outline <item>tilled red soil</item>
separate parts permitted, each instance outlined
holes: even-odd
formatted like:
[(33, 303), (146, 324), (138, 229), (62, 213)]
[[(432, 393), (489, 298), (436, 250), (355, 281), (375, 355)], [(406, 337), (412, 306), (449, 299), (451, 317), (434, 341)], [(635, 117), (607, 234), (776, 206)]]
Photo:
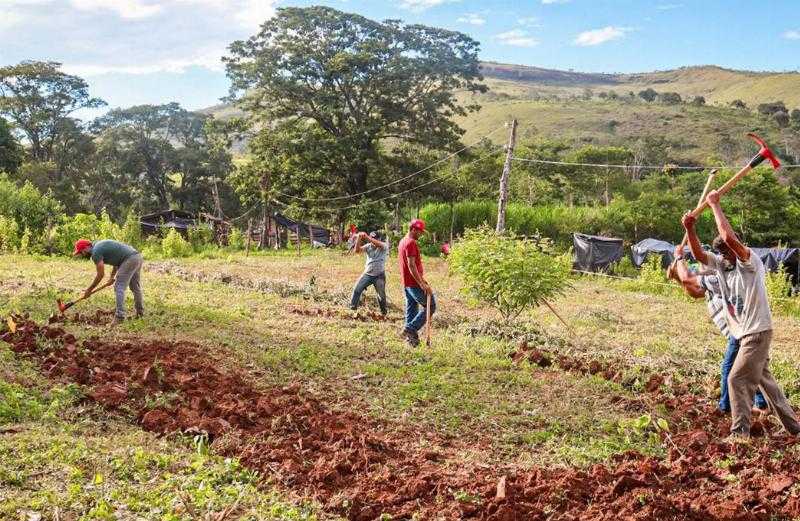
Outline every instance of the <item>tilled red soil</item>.
[(130, 411), (145, 429), (160, 433), (206, 431), (214, 441), (212, 447), (221, 454), (239, 457), (245, 464), (279, 480), (285, 486), (320, 501), (330, 511), (355, 520), (372, 520), (385, 513), (396, 519), (407, 519), (416, 513), (419, 519), (544, 520), (681, 519), (704, 520), (792, 519), (800, 515), (800, 495), (795, 484), (800, 468), (800, 455), (788, 440), (764, 436), (749, 446), (732, 446), (720, 441), (727, 423), (708, 403), (689, 394), (670, 398), (665, 403), (673, 428), (669, 457), (661, 461), (630, 452), (589, 470), (541, 468), (530, 469), (498, 468), (457, 460), (457, 448), (434, 433), (409, 430), (351, 412), (333, 410), (298, 386), (262, 390), (255, 387), (244, 372), (226, 369), (214, 356), (192, 344), (157, 341), (111, 343), (95, 338), (80, 342), (57, 325), (40, 326), (22, 317), (15, 317), (18, 330), (0, 335), (18, 354), (32, 357), (49, 376), (88, 385), (90, 398), (110, 409)]

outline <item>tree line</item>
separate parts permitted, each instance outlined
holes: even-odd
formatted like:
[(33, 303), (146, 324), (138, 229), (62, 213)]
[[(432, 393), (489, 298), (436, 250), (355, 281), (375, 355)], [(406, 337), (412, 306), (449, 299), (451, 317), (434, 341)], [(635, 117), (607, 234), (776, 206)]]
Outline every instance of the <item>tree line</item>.
[[(463, 33), (393, 20), (379, 22), (326, 7), (292, 8), (281, 8), (250, 39), (233, 42), (224, 61), (232, 86), (227, 99), (242, 110), (243, 117), (222, 121), (207, 114), (186, 110), (177, 103), (116, 108), (87, 123), (75, 114), (104, 107), (104, 101), (92, 96), (84, 79), (63, 72), (59, 63), (30, 61), (0, 68), (0, 168), (8, 183), (46, 198), (51, 230), (64, 215), (104, 213), (119, 224), (131, 215), (173, 208), (229, 218), (248, 212), (263, 219), (274, 210), (335, 227), (353, 221), (363, 229), (395, 222), (434, 200), (450, 205), (462, 200), (495, 200), (503, 150), (488, 139), (462, 152), (464, 131), (455, 121), (481, 108), (457, 94), (486, 92), (478, 59), (480, 44)], [(625, 146), (599, 146), (524, 135), (517, 148), (511, 182), (511, 200), (529, 205), (612, 209), (634, 204), (642, 216), (658, 219), (686, 209), (703, 180), (668, 166), (673, 161), (671, 144), (657, 135), (647, 135)], [(794, 180), (787, 174), (776, 187), (785, 211), (794, 211), (798, 200)], [(626, 168), (602, 168), (533, 162), (524, 159), (574, 163), (623, 164)], [(775, 234), (759, 236), (760, 240), (795, 240), (794, 233), (775, 225)], [(243, 157), (233, 158), (232, 147), (247, 142)], [(18, 214), (14, 217), (20, 233), (31, 226)], [(667, 165), (663, 171), (652, 172), (646, 165)], [(46, 236), (38, 220), (35, 233)]]

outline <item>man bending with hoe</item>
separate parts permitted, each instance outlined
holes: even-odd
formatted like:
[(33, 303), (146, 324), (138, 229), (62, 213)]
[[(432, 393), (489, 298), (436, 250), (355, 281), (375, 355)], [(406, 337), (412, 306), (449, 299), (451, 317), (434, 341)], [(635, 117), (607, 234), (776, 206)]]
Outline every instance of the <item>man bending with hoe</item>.
[[(667, 275), (681, 284), (687, 294), (694, 298), (701, 298), (705, 297), (710, 318), (727, 340), (727, 345), (721, 366), (720, 388), (721, 392), (718, 407), (720, 411), (727, 414), (731, 412), (728, 377), (740, 347), (739, 341), (730, 334), (726, 316), (726, 304), (716, 275), (710, 274), (696, 275), (689, 270), (683, 258), (683, 246), (677, 245), (675, 252), (675, 260), (668, 270)], [(758, 390), (755, 395), (753, 413), (761, 414), (769, 408), (762, 393)]]
[(125, 318), (125, 291), (128, 286), (133, 293), (136, 312), (136, 318), (141, 318), (144, 313), (143, 298), (140, 279), (143, 258), (139, 252), (129, 245), (113, 240), (102, 240), (94, 242), (83, 239), (76, 241), (73, 256), (80, 256), (91, 259), (96, 265), (96, 275), (92, 283), (84, 292), (84, 297), (88, 298), (104, 277), (106, 265), (111, 265), (113, 269), (109, 277), (109, 283), (114, 283), (116, 306), (114, 324), (120, 324)]
[[(364, 252), (366, 257), (364, 271), (356, 284), (352, 294), (350, 308), (356, 311), (362, 294), (370, 285), (374, 285), (378, 296), (381, 312), (385, 317), (387, 309), (385, 266), (389, 253), (390, 248), (388, 240), (383, 241), (381, 236), (376, 232), (372, 232), (368, 235), (364, 232), (360, 232), (355, 242), (354, 251), (358, 253)], [(363, 241), (367, 241), (366, 245), (362, 247)]]
[(689, 213), (684, 216), (682, 221), (687, 233), (692, 254), (702, 264), (715, 272), (725, 304), (726, 319), (732, 336), (740, 341), (740, 348), (728, 377), (732, 419), (731, 436), (733, 441), (750, 438), (751, 408), (756, 390), (760, 388), (768, 403), (788, 432), (793, 435), (800, 433), (800, 423), (768, 368), (769, 350), (772, 337), (772, 323), (765, 283), (765, 269), (761, 260), (751, 249), (742, 244), (736, 235), (721, 208), (718, 191), (711, 191), (706, 199), (713, 212), (719, 234), (712, 244), (720, 254), (716, 255), (703, 250), (695, 230), (696, 218)]
[(425, 222), (419, 219), (413, 219), (410, 224), (408, 233), (400, 242), (398, 246), (399, 267), (402, 274), (406, 302), (405, 311), (405, 326), (401, 335), (411, 347), (419, 346), (419, 337), (418, 332), (425, 324), (428, 317), (427, 302), (428, 294), (431, 298), (431, 307), (430, 311), (431, 317), (436, 309), (436, 305), (432, 289), (424, 278), (420, 252), (417, 241), (425, 231)]

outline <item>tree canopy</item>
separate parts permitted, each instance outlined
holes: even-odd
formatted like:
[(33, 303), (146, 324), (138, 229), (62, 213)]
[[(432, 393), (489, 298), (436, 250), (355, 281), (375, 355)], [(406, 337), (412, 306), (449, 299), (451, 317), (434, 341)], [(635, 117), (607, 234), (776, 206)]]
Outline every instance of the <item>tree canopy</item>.
[(228, 74), (232, 81), (231, 96), (249, 115), (252, 121), (270, 125), (279, 120), (286, 122), (310, 122), (313, 127), (307, 131), (320, 137), (315, 146), (335, 167), (329, 172), (330, 194), (356, 194), (369, 189), (370, 169), (380, 164), (383, 152), (380, 145), (388, 140), (419, 145), (434, 150), (454, 149), (463, 132), (453, 121), (453, 116), (462, 116), (478, 108), (474, 105), (462, 106), (456, 96), (457, 92), (485, 92), (478, 60), (479, 44), (462, 33), (419, 25), (408, 25), (396, 20), (379, 22), (326, 7), (278, 8), (277, 15), (265, 23), (258, 34), (245, 41), (234, 42), (230, 47), (231, 55), (226, 61)]

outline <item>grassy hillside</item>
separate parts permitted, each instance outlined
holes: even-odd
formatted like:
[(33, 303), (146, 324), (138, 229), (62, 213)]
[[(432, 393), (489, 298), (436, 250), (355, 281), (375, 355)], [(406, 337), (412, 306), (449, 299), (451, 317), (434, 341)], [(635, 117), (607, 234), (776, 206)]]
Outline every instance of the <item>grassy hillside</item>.
[[(523, 138), (536, 135), (567, 140), (576, 144), (625, 145), (630, 146), (637, 140), (646, 136), (663, 137), (671, 144), (670, 157), (676, 160), (701, 163), (714, 155), (730, 160), (752, 153), (744, 134), (753, 130), (778, 146), (780, 130), (773, 120), (745, 111), (722, 106), (666, 105), (635, 100), (567, 99), (555, 99), (551, 97), (553, 87), (540, 89), (505, 80), (489, 79), (490, 93), (470, 98), (482, 106), (480, 111), (458, 121), (466, 131), (465, 142), (475, 140), (513, 117), (520, 121), (520, 133)], [(498, 143), (506, 139), (505, 132), (497, 132), (491, 138)]]
[[(483, 107), (479, 112), (460, 119), (459, 123), (466, 131), (465, 140), (469, 142), (487, 133), (512, 117), (519, 119), (522, 137), (535, 135), (566, 140), (576, 144), (609, 144), (630, 146), (637, 140), (646, 136), (663, 137), (671, 144), (670, 157), (673, 161), (702, 163), (713, 155), (729, 161), (751, 154), (751, 149), (743, 135), (749, 131), (756, 131), (775, 145), (785, 143), (775, 122), (756, 113), (754, 109), (760, 103), (781, 100), (789, 109), (800, 108), (800, 73), (762, 73), (729, 70), (713, 66), (694, 67), (640, 74), (591, 74), (485, 62), (483, 68), (490, 91), (476, 96), (462, 95), (462, 102), (477, 102)], [(650, 87), (659, 92), (677, 92), (687, 101), (699, 96), (706, 98), (707, 106), (671, 105), (645, 102), (638, 97), (630, 98), (629, 92), (637, 93)], [(226, 120), (241, 113), (231, 105), (219, 105), (205, 110)], [(751, 109), (745, 110), (729, 108), (728, 102), (741, 98)], [(598, 94), (614, 91), (620, 96), (620, 100), (602, 100)], [(502, 131), (491, 138), (498, 142), (507, 139)]]

